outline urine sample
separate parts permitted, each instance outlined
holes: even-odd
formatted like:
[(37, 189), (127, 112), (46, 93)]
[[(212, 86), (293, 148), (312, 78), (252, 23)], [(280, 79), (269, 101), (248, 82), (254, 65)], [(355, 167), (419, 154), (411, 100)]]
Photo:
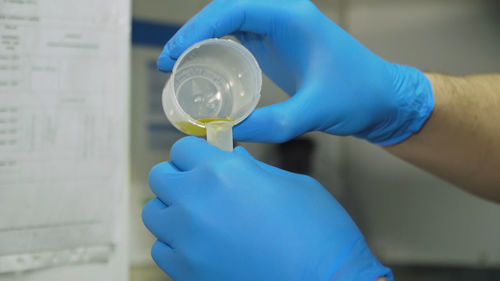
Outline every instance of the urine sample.
[(210, 118), (205, 118), (207, 119), (202, 119), (196, 120), (202, 124), (202, 126), (188, 122), (180, 122), (174, 126), (180, 129), (179, 130), (185, 133), (186, 134), (196, 136), (206, 136), (206, 124), (210, 122), (220, 121), (231, 122), (232, 124), (232, 121), (228, 119)]

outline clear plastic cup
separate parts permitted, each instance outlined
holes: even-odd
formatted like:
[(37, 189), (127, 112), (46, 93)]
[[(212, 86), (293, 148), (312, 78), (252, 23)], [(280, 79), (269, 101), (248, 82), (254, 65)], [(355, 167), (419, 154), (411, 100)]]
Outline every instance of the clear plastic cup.
[[(206, 135), (209, 142), (225, 150), (232, 150), (232, 127), (246, 118), (255, 108), (259, 100), (262, 81), (262, 74), (257, 62), (251, 53), (242, 45), (232, 40), (222, 39), (208, 39), (197, 43), (186, 50), (178, 59), (175, 64), (171, 75), (163, 91), (162, 100), (164, 110), (169, 121), (178, 129), (186, 134), (200, 136)], [(208, 127), (207, 124), (215, 122)]]

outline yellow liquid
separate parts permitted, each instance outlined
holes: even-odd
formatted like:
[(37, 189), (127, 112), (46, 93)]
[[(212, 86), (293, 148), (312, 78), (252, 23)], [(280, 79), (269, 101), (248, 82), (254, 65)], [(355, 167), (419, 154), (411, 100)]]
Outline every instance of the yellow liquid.
[[(204, 136), (206, 135), (206, 131), (205, 127), (200, 127), (194, 124), (187, 122), (180, 122), (175, 124), (178, 129), (184, 133), (189, 135), (198, 136)], [(205, 125), (207, 123), (215, 121), (227, 121), (231, 122), (231, 120), (222, 118), (207, 118), (203, 119), (198, 119), (197, 121)]]

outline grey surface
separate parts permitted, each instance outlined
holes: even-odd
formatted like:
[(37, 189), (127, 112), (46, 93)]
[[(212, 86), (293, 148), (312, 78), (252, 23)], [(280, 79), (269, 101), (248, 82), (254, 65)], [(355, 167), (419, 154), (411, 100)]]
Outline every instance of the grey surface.
[(394, 275), (396, 281), (496, 281), (500, 280), (500, 270), (496, 269), (480, 269), (457, 267), (443, 267), (421, 266), (420, 267), (414, 266), (393, 266), (392, 268)]

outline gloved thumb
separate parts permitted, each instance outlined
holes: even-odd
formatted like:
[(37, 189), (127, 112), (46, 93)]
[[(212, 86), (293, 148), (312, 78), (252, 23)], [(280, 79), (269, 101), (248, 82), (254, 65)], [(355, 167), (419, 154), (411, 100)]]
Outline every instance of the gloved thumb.
[(237, 146), (234, 150), (233, 152), (241, 156), (247, 160), (254, 162), (254, 163), (267, 172), (271, 173), (275, 175), (282, 175), (284, 171), (276, 167), (269, 165), (254, 158), (245, 148), (241, 146)]
[(257, 165), (261, 168), (266, 171), (275, 174), (279, 174), (283, 172), (279, 169), (275, 167), (269, 165), (254, 158), (245, 148), (241, 146), (237, 146), (234, 150), (233, 152), (241, 156), (247, 160), (254, 162)]
[(252, 156), (250, 154), (245, 148), (241, 146), (236, 146), (233, 151), (234, 153), (242, 156), (249, 159), (255, 160), (256, 159)]
[(284, 142), (309, 131), (314, 128), (314, 112), (309, 109), (311, 101), (306, 99), (307, 93), (302, 91), (283, 102), (256, 109), (250, 116), (235, 127), (233, 133), (235, 139), (239, 141), (280, 143)]

